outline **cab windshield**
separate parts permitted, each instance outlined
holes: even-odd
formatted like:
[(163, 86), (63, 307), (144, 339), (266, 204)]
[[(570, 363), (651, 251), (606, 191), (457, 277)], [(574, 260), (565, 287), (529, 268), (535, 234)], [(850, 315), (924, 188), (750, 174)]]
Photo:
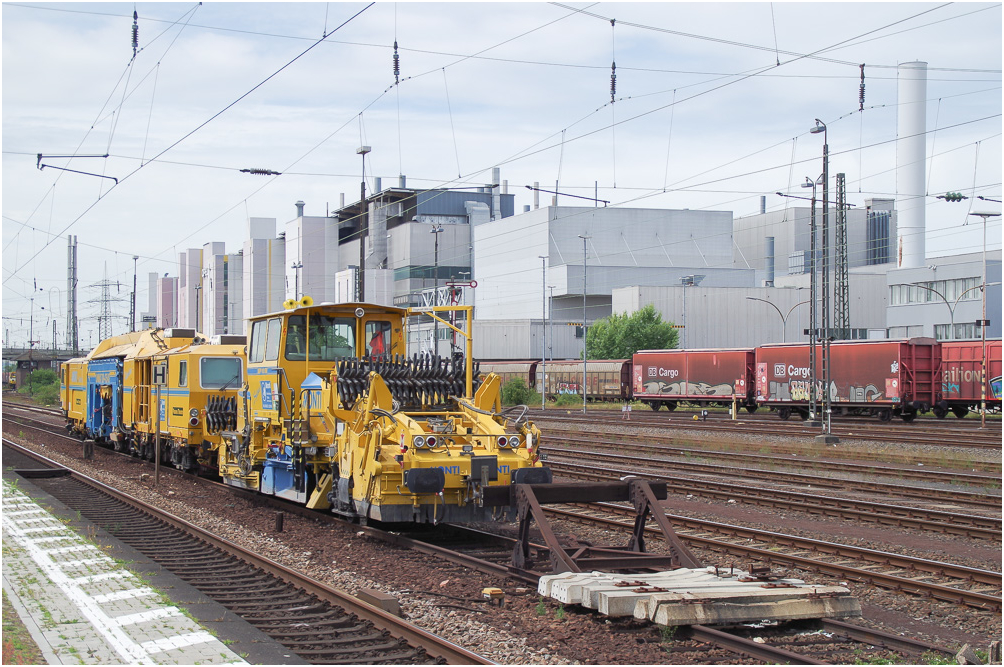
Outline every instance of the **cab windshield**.
[(288, 317), (285, 353), (286, 360), (306, 360), (308, 355), (311, 361), (334, 361), (342, 358), (355, 356), (355, 333), (356, 319), (352, 317), (333, 317), (322, 315), (312, 315), (309, 320), (309, 332), (307, 328), (307, 317), (299, 315)]

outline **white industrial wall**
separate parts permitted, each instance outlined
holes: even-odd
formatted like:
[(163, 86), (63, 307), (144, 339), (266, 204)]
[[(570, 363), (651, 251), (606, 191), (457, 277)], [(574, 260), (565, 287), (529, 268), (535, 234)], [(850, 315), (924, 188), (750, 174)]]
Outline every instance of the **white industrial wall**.
[[(474, 271), (477, 282), (476, 303), (478, 319), (515, 319), (540, 317), (543, 292), (553, 285), (556, 298), (583, 293), (583, 253), (586, 263), (585, 287), (589, 295), (608, 297), (614, 288), (650, 281), (655, 284), (666, 284), (690, 274), (720, 275), (732, 271), (731, 279), (752, 284), (752, 272), (747, 275), (734, 271), (732, 261), (732, 214), (726, 211), (705, 211), (571, 207), (546, 207), (474, 227)], [(543, 276), (540, 255), (547, 256), (547, 269)], [(588, 314), (589, 319), (608, 315), (608, 311)], [(587, 237), (584, 249), (581, 235)]]

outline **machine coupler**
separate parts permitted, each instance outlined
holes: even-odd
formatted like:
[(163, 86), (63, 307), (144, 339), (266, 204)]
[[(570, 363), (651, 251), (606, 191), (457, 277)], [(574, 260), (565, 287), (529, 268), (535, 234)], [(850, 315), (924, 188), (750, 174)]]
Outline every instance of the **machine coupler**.
[[(700, 563), (676, 534), (659, 503), (667, 497), (666, 484), (637, 478), (629, 478), (621, 481), (605, 483), (523, 484), (485, 488), (485, 506), (503, 506), (516, 507), (519, 521), (518, 536), (513, 552), (513, 567), (528, 570), (534, 562), (531, 556), (530, 530), (534, 519), (549, 551), (551, 572), (558, 572), (660, 570), (701, 567)], [(630, 501), (635, 507), (635, 520), (632, 535), (626, 546), (602, 547), (576, 540), (570, 545), (560, 544), (541, 505)], [(659, 528), (669, 549), (669, 555), (654, 555), (645, 552), (645, 527), (650, 516)]]

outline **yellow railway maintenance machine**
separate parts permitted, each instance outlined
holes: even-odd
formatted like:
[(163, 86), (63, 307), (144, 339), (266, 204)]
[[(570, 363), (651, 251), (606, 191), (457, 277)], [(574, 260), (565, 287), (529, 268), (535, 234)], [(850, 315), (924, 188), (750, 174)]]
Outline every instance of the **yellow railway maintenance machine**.
[[(508, 511), (482, 506), (485, 487), (551, 483), (551, 470), (540, 463), (540, 430), (526, 419), (526, 406), (502, 410), (499, 377), (491, 374), (480, 383), (471, 360), (471, 336), (440, 317), (445, 311), (463, 314), (470, 329), (472, 307), (456, 306), (408, 309), (361, 303), (314, 305), (308, 296), (298, 302), (286, 301), (286, 311), (252, 318), (246, 377), (236, 429), (223, 433), (229, 441), (219, 458), (220, 473), (226, 482), (365, 521), (437, 523), (479, 521)], [(429, 315), (464, 337), (467, 352), (450, 357), (406, 355), (406, 329), (409, 316)]]

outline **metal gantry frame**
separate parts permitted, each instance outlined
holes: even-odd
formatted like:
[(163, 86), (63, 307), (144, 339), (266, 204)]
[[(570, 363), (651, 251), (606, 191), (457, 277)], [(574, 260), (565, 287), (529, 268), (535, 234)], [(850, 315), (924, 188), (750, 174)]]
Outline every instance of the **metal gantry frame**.
[(837, 173), (836, 178), (835, 266), (834, 289), (834, 329), (837, 339), (851, 339), (849, 311), (849, 276), (847, 226), (846, 179), (844, 173)]

